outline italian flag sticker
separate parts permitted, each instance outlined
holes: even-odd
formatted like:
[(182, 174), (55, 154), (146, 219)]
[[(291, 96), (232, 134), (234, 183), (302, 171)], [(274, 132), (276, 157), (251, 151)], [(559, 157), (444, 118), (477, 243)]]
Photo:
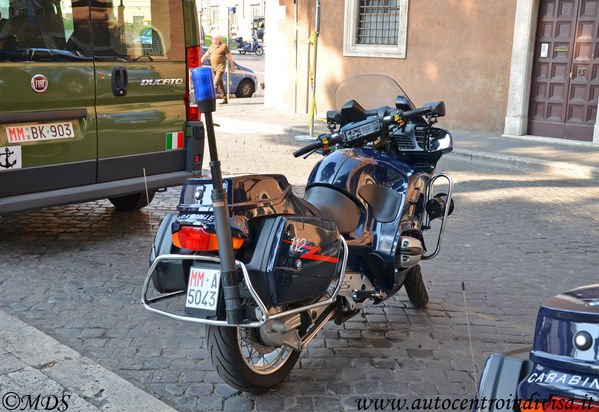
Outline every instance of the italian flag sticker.
[(166, 150), (176, 149), (180, 149), (183, 148), (184, 143), (183, 132), (170, 132), (166, 134)]

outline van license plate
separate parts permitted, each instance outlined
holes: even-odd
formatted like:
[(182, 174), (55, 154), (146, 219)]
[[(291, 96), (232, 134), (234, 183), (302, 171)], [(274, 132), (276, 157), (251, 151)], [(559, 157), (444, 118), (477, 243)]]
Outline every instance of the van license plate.
[(186, 298), (186, 308), (193, 309), (199, 309), (211, 311), (216, 311), (218, 300), (220, 284), (220, 270), (191, 267)]
[(9, 144), (27, 142), (71, 138), (75, 137), (74, 129), (71, 122), (61, 122), (57, 123), (52, 123), (31, 125), (15, 126), (6, 126), (6, 133)]

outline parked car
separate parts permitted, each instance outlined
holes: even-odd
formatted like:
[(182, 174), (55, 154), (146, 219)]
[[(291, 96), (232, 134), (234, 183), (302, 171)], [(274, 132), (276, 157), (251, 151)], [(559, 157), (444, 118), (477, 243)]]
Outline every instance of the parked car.
[(0, 215), (48, 206), (107, 198), (120, 210), (132, 210), (146, 205), (144, 169), (150, 201), (157, 189), (180, 184), (187, 178), (201, 173), (204, 133), (199, 112), (190, 101), (189, 72), (198, 65), (201, 51), (195, 0), (168, 0), (159, 2), (150, 0), (98, 0), (93, 2), (42, 0), (27, 2), (16, 0), (0, 0)]
[[(240, 65), (236, 62), (234, 62), (234, 71), (230, 73), (230, 91), (235, 94), (238, 98), (250, 97), (255, 93), (257, 86), (256, 77), (253, 70), (244, 66)], [(204, 66), (210, 66), (210, 60), (209, 58), (204, 61)], [(207, 47), (203, 47), (203, 53), (207, 52)], [(226, 75), (225, 80), (226, 82)]]
[[(480, 412), (503, 411), (556, 411), (560, 410), (581, 411), (599, 411), (599, 283), (575, 289), (556, 295), (541, 306), (538, 314), (532, 350), (526, 351), (517, 350), (505, 355), (494, 354), (489, 357), (483, 371), (477, 395), (480, 402), (475, 410)], [(489, 400), (501, 400), (502, 406), (497, 403)], [(483, 399), (487, 400), (486, 404), (481, 403)]]

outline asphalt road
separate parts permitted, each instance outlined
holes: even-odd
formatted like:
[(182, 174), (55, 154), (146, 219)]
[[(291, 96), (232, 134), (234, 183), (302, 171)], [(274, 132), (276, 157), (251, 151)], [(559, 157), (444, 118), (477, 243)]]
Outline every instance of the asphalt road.
[[(599, 231), (599, 182), (561, 178), (549, 175), (500, 169), (446, 157), (439, 167), (455, 178), (456, 208), (447, 228), (443, 250), (436, 259), (421, 265), (432, 303), (424, 310), (413, 310), (403, 292), (380, 306), (371, 306), (343, 326), (328, 325), (310, 345), (289, 378), (277, 391), (256, 397), (240, 393), (223, 383), (213, 369), (206, 349), (203, 327), (185, 324), (146, 312), (138, 302), (151, 242), (150, 218), (155, 232), (162, 216), (175, 209), (180, 191), (175, 187), (157, 195), (151, 206), (139, 212), (118, 213), (106, 200), (39, 210), (0, 219), (0, 308), (59, 340), (179, 410), (357, 410), (357, 398), (473, 397), (475, 381), (488, 354), (530, 346), (538, 306), (555, 293), (578, 286), (597, 282)], [(220, 132), (218, 138), (224, 170), (230, 173), (285, 173), (299, 192), (317, 155), (304, 160), (290, 156), (297, 144), (287, 136), (229, 134)], [(465, 282), (472, 334), (471, 353), (461, 283)], [(476, 363), (474, 374), (470, 354)]]

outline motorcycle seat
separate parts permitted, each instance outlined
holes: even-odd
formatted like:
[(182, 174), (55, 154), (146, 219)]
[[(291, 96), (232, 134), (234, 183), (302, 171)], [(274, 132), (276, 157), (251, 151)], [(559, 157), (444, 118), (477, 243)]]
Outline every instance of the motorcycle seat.
[(340, 233), (344, 234), (352, 232), (358, 227), (361, 213), (357, 205), (348, 197), (343, 194), (339, 191), (326, 186), (313, 186), (306, 190), (305, 201), (313, 206), (320, 213), (321, 217), (331, 220), (336, 223)]
[(319, 210), (313, 205), (304, 199), (296, 196), (295, 197), (304, 215), (318, 217), (323, 217)]

